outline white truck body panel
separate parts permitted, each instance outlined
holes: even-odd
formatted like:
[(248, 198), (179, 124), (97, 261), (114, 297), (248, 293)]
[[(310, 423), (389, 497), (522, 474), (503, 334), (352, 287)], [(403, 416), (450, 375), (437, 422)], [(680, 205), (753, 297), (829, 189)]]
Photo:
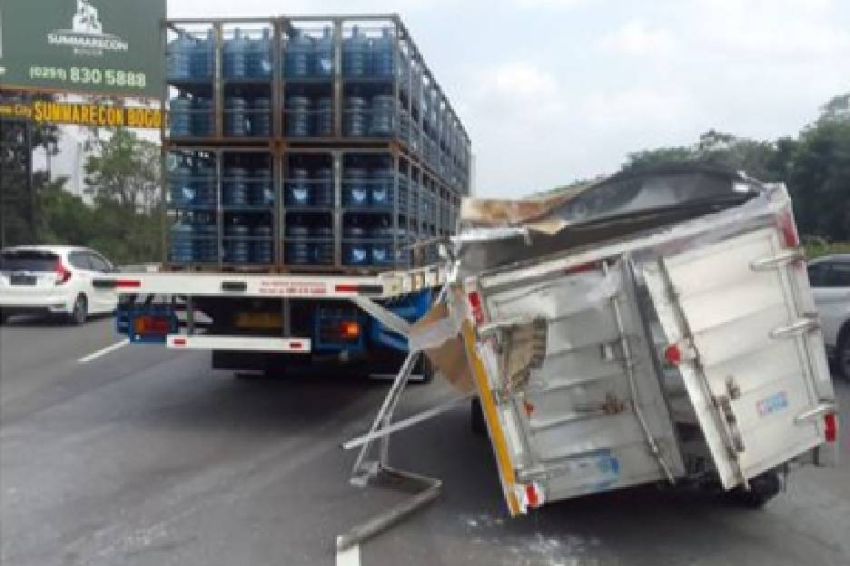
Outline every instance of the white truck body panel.
[(776, 256), (783, 251), (776, 229), (766, 228), (721, 242), (661, 258), (659, 263), (645, 266), (644, 275), (669, 343), (689, 342), (695, 350), (693, 359), (684, 360), (679, 369), (721, 480), (727, 490), (824, 442), (823, 419), (801, 417), (819, 407), (829, 386), (829, 373), (823, 354), (823, 342), (809, 305), (799, 305), (800, 287), (806, 283), (802, 262), (783, 264), (771, 269), (753, 269), (762, 260)]
[[(508, 435), (520, 481), (533, 481), (539, 484), (547, 499), (560, 499), (679, 476), (684, 472), (671, 421), (639, 326), (640, 322), (629, 307), (628, 289), (610, 283), (624, 278), (621, 267), (605, 274), (601, 269), (553, 278), (487, 295), (488, 314), (496, 321), (543, 319), (546, 325), (545, 356), (537, 369), (532, 369), (519, 394), (504, 385), (504, 363), (489, 372), (498, 397), (511, 399), (500, 404), (502, 418), (516, 434)], [(486, 358), (495, 359), (495, 340), (482, 344), (482, 350), (492, 350)], [(647, 442), (649, 433), (660, 450), (659, 457), (653, 454)], [(511, 345), (502, 340), (501, 349), (511, 349)], [(635, 392), (629, 385), (635, 379)], [(644, 425), (638, 412), (642, 413), (646, 421)]]
[[(475, 378), (492, 440), (504, 436), (504, 448), (494, 441), (503, 487), (512, 513), (549, 501), (658, 480), (671, 481), (715, 471), (725, 489), (746, 485), (749, 478), (827, 446), (824, 416), (835, 412), (835, 397), (801, 251), (786, 247), (777, 217), (790, 213), (790, 201), (784, 188), (778, 185), (756, 201), (648, 234), (529, 263), (499, 267), (464, 278), (464, 293), (478, 295), (463, 308), (474, 331), (475, 353), (481, 364), (471, 364), (486, 375)], [(517, 382), (511, 357), (529, 346), (512, 344), (518, 328), (545, 320), (545, 352)], [(664, 361), (665, 345), (680, 344), (684, 359), (677, 369)], [(682, 439), (680, 426), (698, 430), (695, 438)], [(486, 410), (490, 398), (496, 410)], [(701, 461), (699, 471), (691, 463)]]

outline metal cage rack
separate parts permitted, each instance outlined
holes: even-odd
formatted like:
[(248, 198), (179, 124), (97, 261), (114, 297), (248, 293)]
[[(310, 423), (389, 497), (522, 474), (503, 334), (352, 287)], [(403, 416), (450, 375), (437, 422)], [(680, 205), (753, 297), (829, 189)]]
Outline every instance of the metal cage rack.
[(168, 20), (164, 49), (168, 68), (162, 103), (169, 113), (162, 134), (169, 210), (173, 223), (170, 233), (170, 264), (183, 267), (306, 270), (365, 270), (412, 267), (436, 259), (435, 245), (419, 247), (412, 244), (452, 234), (461, 198), (469, 194), (471, 155), (469, 137), (398, 16), (318, 16), (205, 20), (199, 19)]

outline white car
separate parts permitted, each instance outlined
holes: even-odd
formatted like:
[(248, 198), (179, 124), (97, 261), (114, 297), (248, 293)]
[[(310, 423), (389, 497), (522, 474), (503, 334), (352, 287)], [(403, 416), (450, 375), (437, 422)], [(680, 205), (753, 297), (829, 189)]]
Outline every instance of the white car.
[(838, 371), (846, 378), (850, 379), (850, 253), (817, 258), (809, 263), (808, 272), (815, 300), (820, 314), (825, 341), (830, 357), (835, 361)]
[(93, 281), (97, 276), (115, 271), (111, 263), (98, 253), (85, 247), (73, 246), (28, 245), (4, 248), (0, 252), (0, 323), (15, 314), (33, 313), (51, 315), (60, 315), (73, 324), (83, 324), (89, 315), (111, 313), (116, 309), (118, 297), (114, 289), (94, 287)]

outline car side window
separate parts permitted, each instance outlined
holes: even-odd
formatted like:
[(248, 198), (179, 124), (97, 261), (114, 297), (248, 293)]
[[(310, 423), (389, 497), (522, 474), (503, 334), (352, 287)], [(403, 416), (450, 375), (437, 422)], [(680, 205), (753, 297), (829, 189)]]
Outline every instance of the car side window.
[(831, 287), (845, 287), (850, 288), (850, 263), (835, 262), (826, 277), (826, 286)]
[(71, 266), (78, 269), (89, 270), (91, 269), (91, 265), (87, 254), (83, 252), (71, 252), (68, 257), (69, 262)]
[(811, 287), (820, 287), (824, 286), (826, 273), (830, 267), (826, 262), (808, 266), (808, 274), (810, 281)]
[(93, 271), (104, 272), (110, 271), (110, 267), (107, 261), (98, 255), (94, 253), (90, 253), (89, 256)]

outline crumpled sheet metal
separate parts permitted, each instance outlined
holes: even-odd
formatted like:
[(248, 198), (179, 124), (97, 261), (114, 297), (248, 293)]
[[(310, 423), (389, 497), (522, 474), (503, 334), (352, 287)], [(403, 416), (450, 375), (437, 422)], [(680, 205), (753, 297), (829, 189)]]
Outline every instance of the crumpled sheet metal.
[(437, 370), (449, 383), (462, 393), (472, 392), (475, 388), (474, 382), (461, 333), (461, 328), (464, 323), (460, 313), (454, 308), (445, 303), (438, 303), (427, 314), (412, 326), (408, 335), (409, 349), (422, 351)]
[(462, 201), (460, 213), (461, 222), (473, 228), (495, 228), (521, 225), (529, 230), (550, 234), (555, 234), (566, 226), (567, 222), (556, 214), (557, 210), (581, 193), (589, 185), (547, 198), (537, 199), (509, 200), (505, 199), (483, 199), (467, 198)]

